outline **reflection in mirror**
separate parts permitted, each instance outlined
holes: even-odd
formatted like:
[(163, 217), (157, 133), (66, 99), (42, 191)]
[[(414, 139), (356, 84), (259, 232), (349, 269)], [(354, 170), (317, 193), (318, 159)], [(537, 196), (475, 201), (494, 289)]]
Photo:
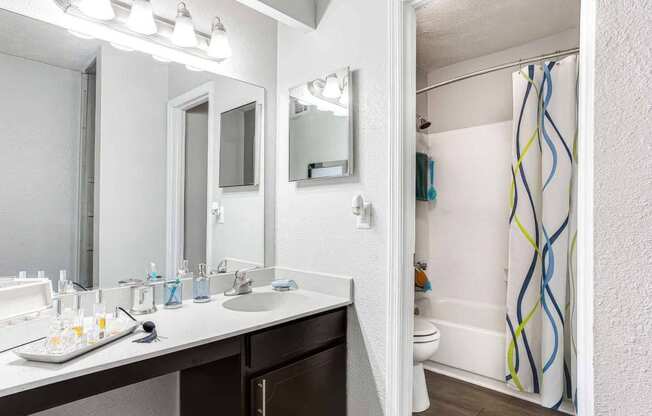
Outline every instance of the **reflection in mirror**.
[[(207, 262), (210, 271), (226, 260), (228, 270), (248, 265), (264, 265), (264, 191), (259, 173), (244, 174), (255, 160), (262, 166), (263, 137), (256, 128), (254, 150), (243, 135), (250, 154), (242, 160), (243, 180), (260, 182), (260, 186), (227, 192), (219, 187), (221, 113), (256, 102), (255, 126), (261, 126), (265, 91), (257, 86), (210, 73), (189, 71), (183, 64), (160, 62), (140, 53), (120, 50), (103, 41), (74, 38), (67, 30), (0, 9), (0, 171), (0, 187), (3, 201), (0, 210), (0, 276), (14, 277), (24, 270), (30, 279), (40, 271), (55, 281), (64, 269), (69, 279), (88, 287), (111, 287), (129, 278), (144, 279), (152, 262), (162, 277), (173, 277), (182, 258), (189, 258), (195, 271), (198, 263)], [(176, 113), (170, 111), (175, 101), (200, 89), (212, 92)], [(173, 205), (168, 193), (171, 178), (179, 183), (181, 192)], [(176, 136), (177, 123), (183, 133)], [(180, 152), (172, 152), (177, 142)], [(169, 250), (171, 240), (176, 250)]]
[(352, 86), (349, 69), (345, 68), (318, 79), (313, 80), (290, 90), (289, 111), (289, 179), (295, 181), (318, 178), (349, 176), (353, 174), (353, 155), (352, 116), (350, 101)]
[(257, 185), (256, 148), (258, 126), (257, 121), (257, 103), (253, 102), (222, 113), (220, 121), (220, 162), (219, 187)]

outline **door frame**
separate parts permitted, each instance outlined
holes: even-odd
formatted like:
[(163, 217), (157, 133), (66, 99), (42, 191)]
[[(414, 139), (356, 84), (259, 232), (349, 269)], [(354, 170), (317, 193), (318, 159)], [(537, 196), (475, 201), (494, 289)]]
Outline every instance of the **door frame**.
[[(213, 175), (208, 174), (214, 162), (215, 124), (213, 113), (215, 94), (213, 82), (208, 82), (168, 101), (167, 110), (167, 151), (166, 174), (167, 178), (166, 193), (166, 265), (165, 276), (171, 276), (178, 268), (180, 262), (183, 258), (184, 238), (185, 149), (186, 131), (186, 112), (191, 109), (203, 103), (208, 103), (208, 130), (207, 205), (210, 200), (210, 191), (213, 187)], [(206, 228), (206, 240), (207, 261), (212, 250), (211, 226)], [(210, 220), (208, 206), (206, 207), (207, 225)]]
[[(416, 113), (416, 19), (415, 10), (430, 0), (388, 0), (388, 43), (389, 47), (388, 62), (389, 74), (388, 79), (389, 105), (388, 114), (390, 137), (389, 143), (388, 238), (387, 327), (385, 398), (385, 415), (390, 416), (402, 416), (411, 414), (413, 353), (412, 338), (414, 295), (413, 282), (408, 278), (413, 272), (413, 257), (415, 241), (415, 210), (414, 191), (416, 135), (414, 122)], [(580, 31), (580, 69), (578, 123), (578, 145), (581, 149), (578, 162), (578, 206), (577, 291), (582, 294), (577, 300), (577, 340), (578, 414), (589, 416), (594, 415), (593, 325), (593, 153), (595, 46), (596, 20), (595, 16), (596, 0), (581, 0)]]

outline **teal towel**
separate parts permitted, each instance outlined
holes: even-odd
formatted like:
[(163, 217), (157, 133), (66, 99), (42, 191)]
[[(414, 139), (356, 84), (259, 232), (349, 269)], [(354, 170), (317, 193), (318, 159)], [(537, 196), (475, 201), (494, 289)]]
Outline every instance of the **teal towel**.
[(416, 200), (423, 201), (428, 201), (428, 179), (429, 163), (429, 159), (428, 155), (423, 153), (417, 152), (416, 155)]

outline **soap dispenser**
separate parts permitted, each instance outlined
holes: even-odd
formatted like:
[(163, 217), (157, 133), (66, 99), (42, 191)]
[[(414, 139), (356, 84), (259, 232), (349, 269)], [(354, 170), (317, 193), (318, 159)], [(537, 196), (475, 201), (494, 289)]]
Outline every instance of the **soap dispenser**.
[(210, 280), (206, 272), (207, 268), (206, 264), (202, 263), (198, 265), (198, 272), (197, 276), (193, 279), (193, 302), (198, 303), (205, 303), (211, 301), (210, 294)]

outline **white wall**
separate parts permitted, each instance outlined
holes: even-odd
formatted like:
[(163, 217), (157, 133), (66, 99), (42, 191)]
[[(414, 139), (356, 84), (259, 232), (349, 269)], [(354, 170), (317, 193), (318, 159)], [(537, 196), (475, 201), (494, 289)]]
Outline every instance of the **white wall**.
[(165, 230), (166, 207), (165, 203), (166, 187), (166, 133), (168, 90), (168, 66), (142, 54), (124, 52), (103, 44), (98, 65), (97, 83), (99, 92), (100, 121), (96, 128), (99, 134), (95, 149), (99, 149), (99, 163), (96, 169), (96, 195), (99, 199), (95, 220), (99, 222), (95, 252), (99, 270), (100, 283), (102, 287), (116, 287), (119, 280), (136, 277), (143, 278), (150, 262), (155, 262), (162, 274), (165, 266), (166, 235)]
[(0, 54), (0, 111), (3, 121), (0, 125), (0, 186), (3, 203), (0, 208), (0, 254), (0, 276), (16, 275), (19, 270), (28, 270), (31, 275), (35, 275), (37, 270), (45, 270), (50, 277), (58, 278), (58, 270), (65, 269), (70, 272), (73, 268), (74, 241), (78, 238), (74, 232), (79, 151), (80, 117), (81, 73), (8, 55)]
[[(317, 5), (324, 11), (317, 30), (308, 34), (279, 25), (278, 36), (278, 116), (277, 266), (353, 276), (355, 280), (354, 305), (349, 314), (348, 416), (381, 415), (384, 392), (386, 333), (387, 227), (388, 181), (387, 78), (387, 3), (375, 0), (320, 0)], [(353, 90), (355, 153), (355, 177), (335, 180), (321, 180), (307, 184), (288, 183), (288, 92), (290, 88), (343, 66), (350, 66), (353, 72)], [(374, 205), (374, 227), (370, 230), (355, 230), (355, 218), (351, 213), (351, 198), (361, 191)]]
[(652, 413), (652, 309), (651, 305), (652, 293), (652, 143), (650, 135), (652, 128), (652, 73), (649, 68), (652, 58), (652, 2), (635, 0), (615, 1), (601, 0), (597, 2), (597, 18), (595, 78), (594, 171), (594, 349), (595, 415), (647, 415)]
[[(416, 97), (416, 113), (428, 119), (429, 119), (428, 98), (428, 94), (421, 94)], [(428, 77), (427, 72), (417, 67), (416, 76), (416, 89), (418, 90), (424, 88), (428, 86)], [(426, 130), (422, 130), (422, 132), (428, 132), (427, 128)]]
[[(476, 77), (438, 88), (428, 93), (429, 120), (433, 123), (428, 132), (439, 132), (493, 123), (512, 119), (512, 106), (511, 75), (516, 67)], [(428, 85), (433, 84), (489, 67), (565, 49), (579, 46), (579, 33), (577, 29), (572, 29), (562, 33), (502, 51), (437, 69), (428, 73)]]
[(417, 248), (417, 258), (428, 262), (428, 274), (434, 289), (427, 296), (433, 299), (452, 298), (504, 307), (506, 294), (505, 271), (506, 267), (509, 229), (508, 218), (512, 123), (509, 121), (451, 131), (429, 135), (429, 152), (435, 162), (437, 199), (433, 202), (417, 201), (417, 244), (427, 244), (427, 249)]

